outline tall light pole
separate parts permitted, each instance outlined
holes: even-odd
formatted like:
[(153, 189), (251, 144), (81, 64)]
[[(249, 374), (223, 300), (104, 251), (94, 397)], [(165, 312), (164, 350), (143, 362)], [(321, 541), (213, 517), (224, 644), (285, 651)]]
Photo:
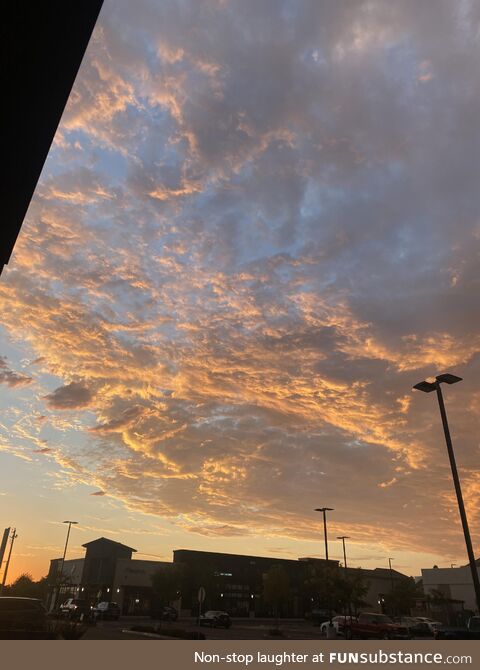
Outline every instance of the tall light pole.
[(64, 524), (68, 524), (68, 527), (66, 539), (63, 555), (61, 563), (61, 567), (58, 573), (57, 579), (57, 583), (58, 593), (60, 593), (61, 582), (63, 573), (63, 571), (68, 544), (71, 527), (72, 525), (76, 525), (79, 523), (75, 521), (68, 520), (63, 522)]
[(336, 539), (342, 540), (343, 548), (344, 561), (344, 565), (345, 571), (347, 568), (347, 560), (346, 556), (345, 539), (349, 539), (349, 536), (340, 536)]
[(327, 533), (326, 512), (329, 511), (334, 511), (334, 509), (332, 508), (324, 507), (322, 508), (316, 508), (314, 511), (322, 512), (323, 514), (324, 533), (325, 551), (325, 556), (327, 562), (329, 560), (328, 555), (328, 544)]
[(13, 545), (15, 540), (18, 536), (14, 528), (10, 537), (10, 543), (9, 552), (4, 572), (2, 583), (0, 587), (0, 594), (2, 593), (5, 586), (9, 567), (12, 553)]
[(391, 589), (393, 592), (394, 586), (393, 574), (392, 567), (392, 560), (395, 560), (392, 558), (388, 558), (389, 564), (389, 568), (391, 585)]
[(62, 560), (60, 574), (62, 574), (66, 555), (67, 551), (68, 544), (71, 527), (72, 525), (76, 525), (79, 523), (75, 521), (68, 521), (68, 520), (63, 522), (64, 524), (68, 524), (68, 528), (65, 545)]
[(455, 458), (443, 397), (440, 385), (441, 383), (454, 384), (463, 380), (459, 377), (449, 373), (436, 376), (435, 382), (422, 381), (414, 386), (413, 388), (426, 393), (436, 391), (445, 437), (446, 443), (456, 495), (464, 536), (475, 593), (476, 599), (477, 609), (480, 613), (480, 585), (467, 518)]
[[(347, 576), (347, 562), (346, 553), (345, 540), (350, 538), (347, 536), (340, 536), (336, 539), (342, 540), (344, 560), (344, 568)], [(348, 602), (348, 609), (350, 627), (352, 622), (351, 601), (351, 597), (349, 597)], [(344, 627), (346, 637), (347, 631), (347, 616), (345, 612)]]

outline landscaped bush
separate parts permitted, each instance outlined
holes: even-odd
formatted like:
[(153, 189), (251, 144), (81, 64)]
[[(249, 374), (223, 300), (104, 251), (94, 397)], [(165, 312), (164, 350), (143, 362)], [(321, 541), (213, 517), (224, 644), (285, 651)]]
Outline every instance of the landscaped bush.
[(192, 631), (188, 631), (184, 629), (169, 629), (164, 631), (164, 635), (165, 634), (169, 636), (184, 639), (202, 639), (202, 640), (206, 639), (204, 633), (200, 632)]
[(177, 628), (161, 628), (156, 626), (142, 625), (137, 625), (130, 628), (131, 632), (136, 632), (154, 634), (158, 634), (183, 639), (205, 639), (204, 633)]
[(71, 640), (75, 640), (80, 639), (84, 636), (87, 630), (87, 626), (79, 623), (73, 622), (62, 622), (57, 625), (55, 629), (56, 636), (60, 639)]
[(147, 625), (137, 625), (131, 627), (130, 630), (136, 632), (140, 632), (154, 634), (158, 633), (158, 629), (156, 627)]

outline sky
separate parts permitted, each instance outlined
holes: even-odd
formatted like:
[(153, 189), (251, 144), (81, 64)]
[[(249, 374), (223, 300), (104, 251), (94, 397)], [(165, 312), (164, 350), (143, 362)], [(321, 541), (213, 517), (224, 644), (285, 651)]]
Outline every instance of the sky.
[(480, 556), (479, 410), (480, 406), (479, 253), (480, 2), (327, 0), (106, 0), (102, 10), (11, 259), (0, 280), (0, 523), (17, 528), (10, 578), (28, 570), (36, 579), (47, 573), (50, 559), (62, 555), (67, 519), (80, 522), (72, 531), (68, 557), (83, 556), (82, 544), (103, 535), (137, 548), (136, 558), (171, 559), (173, 549), (187, 548), (292, 558), (324, 555), (322, 520), (315, 507), (331, 506), (328, 522), (330, 558), (343, 559), (338, 535), (346, 535), (349, 566), (388, 567), (416, 576), (422, 567), (463, 565), (467, 560), (435, 396), (411, 391), (413, 384), (442, 372), (458, 373), (465, 381), (444, 391), (475, 548)]

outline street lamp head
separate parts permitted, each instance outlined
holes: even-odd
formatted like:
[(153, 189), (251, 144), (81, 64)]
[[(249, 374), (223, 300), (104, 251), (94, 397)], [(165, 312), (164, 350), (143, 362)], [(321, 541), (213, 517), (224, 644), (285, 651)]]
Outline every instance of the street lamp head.
[(441, 383), (443, 382), (449, 384), (453, 384), (462, 381), (462, 378), (459, 377), (449, 373), (443, 373), (445, 374), (438, 375), (436, 378), (437, 381)]
[(65, 524), (77, 525), (79, 523), (75, 521), (67, 521), (69, 520), (61, 522)]
[(436, 376), (436, 382), (423, 381), (413, 386), (413, 388), (422, 391), (422, 392), (429, 393), (437, 389), (437, 384), (442, 383), (453, 384), (463, 380), (461, 378), (453, 374), (447, 373)]
[(413, 386), (413, 390), (414, 389), (427, 393), (429, 393), (436, 390), (436, 384), (434, 383), (429, 382), (425, 381), (423, 381)]
[(340, 536), (336, 538), (340, 540), (349, 539), (350, 536)]
[(324, 512), (329, 511), (334, 511), (334, 508), (322, 507), (324, 508), (316, 508), (314, 511)]

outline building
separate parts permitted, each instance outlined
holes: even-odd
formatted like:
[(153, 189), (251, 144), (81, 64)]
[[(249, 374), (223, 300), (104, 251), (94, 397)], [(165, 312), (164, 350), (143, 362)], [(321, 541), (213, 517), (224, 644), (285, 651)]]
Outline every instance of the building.
[(51, 561), (48, 579), (51, 586), (48, 604), (50, 609), (60, 604), (70, 597), (85, 599), (93, 603), (104, 601), (115, 601), (120, 605), (123, 614), (142, 614), (150, 612), (152, 587), (151, 577), (158, 571), (171, 569), (171, 562), (133, 560), (132, 555), (136, 550), (123, 544), (102, 537), (82, 545), (86, 550), (85, 558), (67, 560), (62, 564), (62, 559), (55, 559)]
[[(471, 574), (470, 565), (460, 567), (440, 568), (436, 566), (430, 569), (422, 569), (423, 590), (426, 596), (433, 596), (438, 601), (442, 600), (442, 595), (445, 603), (452, 602), (463, 603), (465, 609), (473, 612), (477, 611), (475, 593)], [(476, 561), (477, 569), (477, 573), (480, 565), (480, 559)]]
[(360, 578), (366, 586), (365, 607), (372, 611), (382, 611), (384, 597), (399, 580), (406, 579), (405, 575), (387, 568), (365, 569), (349, 568), (345, 571), (336, 561), (313, 558), (287, 559), (180, 549), (173, 551), (173, 562), (132, 559), (136, 549), (103, 537), (82, 545), (86, 549), (85, 558), (68, 560), (62, 564), (62, 559), (52, 559), (48, 577), (50, 585), (48, 605), (50, 610), (70, 597), (85, 599), (93, 604), (104, 600), (117, 602), (123, 614), (148, 614), (153, 604), (152, 577), (159, 572), (169, 572), (178, 582), (178, 598), (174, 604), (186, 617), (198, 613), (198, 591), (201, 585), (205, 588), (206, 596), (202, 608), (227, 610), (232, 616), (263, 617), (273, 616), (272, 606), (263, 599), (264, 577), (273, 566), (280, 566), (288, 577), (290, 597), (283, 605), (281, 615), (287, 617), (300, 617), (317, 608), (329, 607), (328, 597), (316, 594), (315, 588), (308, 588), (309, 581), (324, 579), (326, 574), (347, 575), (352, 578)]

